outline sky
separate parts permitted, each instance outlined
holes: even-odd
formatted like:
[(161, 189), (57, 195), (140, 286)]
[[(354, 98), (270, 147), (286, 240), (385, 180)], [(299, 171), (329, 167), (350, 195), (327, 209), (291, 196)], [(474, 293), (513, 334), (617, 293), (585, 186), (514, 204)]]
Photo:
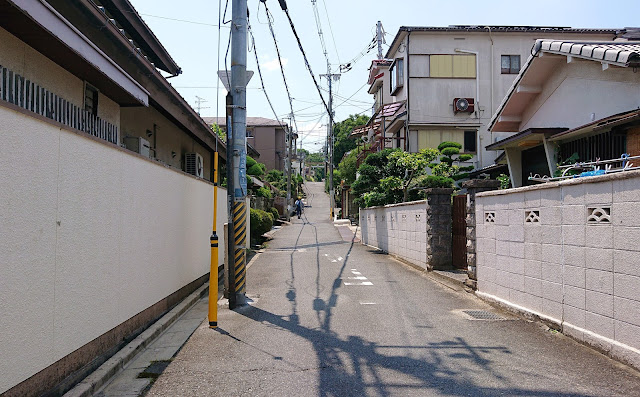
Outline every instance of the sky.
[[(339, 73), (339, 66), (360, 57), (350, 71), (343, 73), (333, 86), (336, 121), (342, 120), (353, 114), (371, 115), (372, 96), (367, 92), (368, 69), (372, 60), (377, 58), (377, 47), (367, 53), (367, 47), (375, 35), (376, 22), (381, 21), (385, 32), (384, 53), (401, 26), (499, 25), (556, 26), (580, 28), (620, 28), (640, 25), (640, 0), (622, 0), (612, 3), (600, 0), (541, 0), (525, 2), (516, 0), (439, 1), (395, 0), (385, 2), (376, 0), (287, 0), (288, 8), (313, 72), (328, 102), (327, 81), (318, 76), (327, 73), (327, 62), (324, 56), (313, 7), (315, 2), (332, 73)], [(193, 107), (197, 108), (197, 97), (202, 98), (200, 113), (203, 117), (223, 116), (225, 90), (220, 82), (218, 89), (217, 69), (223, 70), (230, 31), (228, 22), (218, 29), (219, 16), (223, 13), (227, 0), (182, 0), (178, 2), (163, 0), (129, 0), (181, 68), (182, 74), (168, 80)], [(290, 91), (297, 128), (303, 147), (312, 152), (320, 151), (325, 141), (328, 118), (286, 17), (277, 0), (266, 0)], [(247, 116), (284, 119), (291, 111), (273, 41), (269, 28), (265, 4), (259, 0), (247, 0), (255, 46), (248, 45), (247, 68), (255, 73), (247, 88)], [(266, 90), (262, 90), (255, 59), (257, 52)], [(225, 20), (231, 20), (232, 0), (229, 0)], [(275, 116), (265, 97), (265, 91), (274, 106)]]

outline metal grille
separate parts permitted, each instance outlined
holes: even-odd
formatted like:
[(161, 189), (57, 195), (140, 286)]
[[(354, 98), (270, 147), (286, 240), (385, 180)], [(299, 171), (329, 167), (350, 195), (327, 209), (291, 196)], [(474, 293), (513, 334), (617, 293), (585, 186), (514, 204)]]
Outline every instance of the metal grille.
[(482, 310), (463, 310), (463, 314), (464, 313), (470, 317), (475, 320), (505, 320), (507, 319), (499, 315), (488, 311)]

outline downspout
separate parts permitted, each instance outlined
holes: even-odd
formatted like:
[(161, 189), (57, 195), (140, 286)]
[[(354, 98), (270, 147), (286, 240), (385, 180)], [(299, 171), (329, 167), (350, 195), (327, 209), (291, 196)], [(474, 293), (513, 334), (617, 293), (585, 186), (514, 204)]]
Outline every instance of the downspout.
[(405, 137), (405, 144), (407, 147), (407, 152), (408, 150), (409, 129), (410, 121), (410, 41), (411, 27), (406, 31), (408, 32), (407, 39), (407, 54), (406, 59), (407, 57), (406, 65), (407, 71), (406, 75), (407, 85), (406, 99), (407, 115), (406, 122), (404, 131)]

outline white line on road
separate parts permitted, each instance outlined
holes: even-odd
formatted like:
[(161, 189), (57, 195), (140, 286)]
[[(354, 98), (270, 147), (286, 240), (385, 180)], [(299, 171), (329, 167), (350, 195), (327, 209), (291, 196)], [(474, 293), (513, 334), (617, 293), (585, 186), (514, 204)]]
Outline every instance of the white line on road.
[(344, 282), (345, 287), (346, 286), (359, 285), (364, 285), (369, 286), (373, 285), (373, 283), (369, 281), (364, 281), (362, 282), (356, 282), (352, 283), (348, 282)]

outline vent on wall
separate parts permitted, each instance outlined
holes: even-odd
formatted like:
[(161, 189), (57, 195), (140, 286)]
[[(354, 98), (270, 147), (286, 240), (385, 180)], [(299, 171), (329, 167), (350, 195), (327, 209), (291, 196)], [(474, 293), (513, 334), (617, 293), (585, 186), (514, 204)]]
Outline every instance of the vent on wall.
[(185, 153), (185, 172), (200, 178), (204, 178), (204, 174), (203, 157), (198, 153)]
[(453, 98), (453, 106), (454, 114), (461, 113), (474, 113), (474, 98)]
[(588, 209), (587, 224), (607, 224), (611, 223), (611, 207), (589, 207)]

